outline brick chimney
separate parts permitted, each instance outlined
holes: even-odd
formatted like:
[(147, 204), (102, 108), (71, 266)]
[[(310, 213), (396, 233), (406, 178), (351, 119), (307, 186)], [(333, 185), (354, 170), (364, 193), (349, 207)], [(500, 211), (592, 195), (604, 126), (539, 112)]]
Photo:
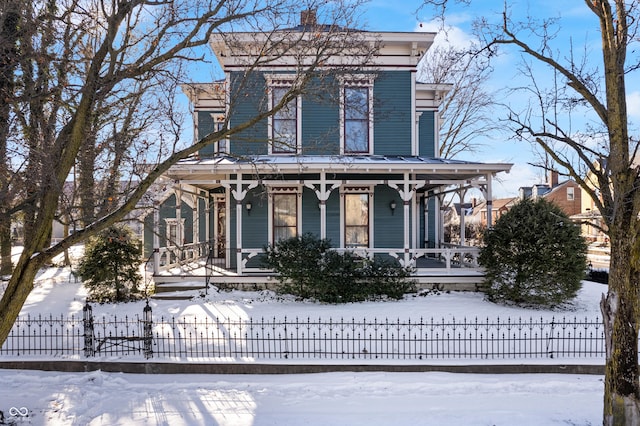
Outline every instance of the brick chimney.
[(558, 186), (559, 180), (559, 174), (557, 171), (553, 170), (549, 170), (548, 183), (549, 187), (552, 189)]
[(300, 16), (300, 24), (303, 26), (313, 26), (317, 25), (316, 11), (311, 9), (301, 11)]

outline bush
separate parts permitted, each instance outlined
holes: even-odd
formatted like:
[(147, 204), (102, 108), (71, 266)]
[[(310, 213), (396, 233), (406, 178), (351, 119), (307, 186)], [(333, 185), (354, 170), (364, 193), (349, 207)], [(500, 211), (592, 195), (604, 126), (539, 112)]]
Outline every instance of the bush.
[(369, 300), (385, 297), (400, 299), (406, 293), (413, 290), (413, 284), (407, 279), (411, 269), (400, 267), (397, 263), (374, 258), (361, 257), (350, 251), (342, 253), (330, 250), (331, 246), (328, 240), (322, 240), (311, 234), (305, 234), (300, 237), (296, 237), (280, 241), (274, 246), (267, 247), (266, 265), (278, 273), (281, 286), (279, 291), (307, 298), (313, 298), (319, 301), (329, 303), (342, 303)]
[(557, 306), (575, 297), (579, 289), (586, 270), (586, 244), (580, 233), (580, 229), (555, 205), (543, 199), (536, 200), (524, 199), (496, 221), (494, 228), (486, 231), (484, 236), (485, 246), (480, 250), (479, 263), (486, 268), (485, 286), (488, 299), (499, 302), (510, 302), (523, 306)]
[(118, 302), (138, 299), (143, 296), (139, 289), (142, 279), (139, 272), (139, 266), (141, 262), (139, 242), (128, 228), (115, 226), (108, 229), (89, 241), (86, 247), (84, 256), (76, 272), (83, 281), (89, 292), (89, 300), (101, 303), (114, 301)]

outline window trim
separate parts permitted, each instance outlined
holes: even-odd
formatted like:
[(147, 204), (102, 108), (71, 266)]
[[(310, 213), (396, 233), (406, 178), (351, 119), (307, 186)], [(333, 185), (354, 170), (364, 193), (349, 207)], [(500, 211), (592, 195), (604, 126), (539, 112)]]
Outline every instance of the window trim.
[[(366, 74), (357, 74), (355, 75), (340, 77), (340, 155), (372, 155), (374, 151), (374, 127), (373, 94), (375, 76)], [(345, 128), (346, 124), (345, 91), (348, 88), (363, 88), (368, 89), (368, 94), (367, 98), (368, 104), (368, 120), (367, 151), (346, 151), (346, 133)]]
[(269, 201), (268, 206), (268, 240), (270, 244), (275, 244), (274, 235), (275, 225), (274, 196), (279, 195), (296, 195), (296, 236), (300, 236), (302, 231), (302, 192), (300, 186), (276, 186), (268, 186), (268, 197)]
[[(290, 102), (295, 102), (296, 138), (296, 147), (290, 151), (273, 151), (275, 138), (274, 133), (274, 128), (275, 114), (268, 116), (268, 155), (288, 155), (301, 153), (302, 113), (302, 97), (299, 95)], [(269, 109), (272, 109), (274, 104), (273, 88), (283, 88), (290, 89), (293, 85), (295, 81), (295, 75), (287, 74), (269, 74), (264, 76), (267, 82), (268, 100)]]
[[(167, 247), (176, 247), (182, 245), (181, 239), (184, 239), (184, 236), (179, 234), (183, 233), (180, 231), (184, 228), (185, 218), (164, 218), (165, 224), (165, 243)], [(175, 242), (171, 238), (171, 229), (175, 226)]]
[[(213, 143), (214, 154), (229, 154), (229, 139), (225, 138), (217, 141)], [(211, 113), (210, 115), (213, 120), (214, 124), (214, 131), (218, 131), (224, 129), (225, 119), (225, 115), (218, 113)]]
[[(374, 194), (373, 187), (369, 186), (350, 186), (348, 187), (342, 187), (340, 191), (340, 209), (341, 213), (340, 226), (340, 233), (341, 247), (352, 249), (368, 249), (374, 247), (374, 231), (373, 227), (374, 221)], [(346, 231), (347, 226), (346, 221), (346, 195), (363, 195), (363, 194), (368, 196), (368, 213), (367, 234), (368, 241), (367, 246), (347, 246), (346, 237), (347, 232)]]

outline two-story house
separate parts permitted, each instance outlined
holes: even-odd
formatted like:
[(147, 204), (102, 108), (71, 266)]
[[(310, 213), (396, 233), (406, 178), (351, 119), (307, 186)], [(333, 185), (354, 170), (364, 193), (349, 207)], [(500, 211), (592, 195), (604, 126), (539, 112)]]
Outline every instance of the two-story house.
[[(479, 187), (491, 200), (491, 182), (496, 172), (509, 171), (511, 164), (488, 164), (438, 158), (439, 105), (451, 86), (417, 82), (417, 66), (433, 42), (434, 33), (404, 32), (359, 32), (360, 41), (376, 48), (371, 60), (356, 68), (342, 67), (329, 85), (318, 85), (325, 96), (305, 92), (290, 101), (283, 109), (241, 133), (202, 149), (196, 157), (176, 163), (165, 176), (170, 182), (153, 218), (149, 217), (148, 243), (153, 238), (156, 270), (175, 264), (175, 260), (189, 258), (186, 252), (202, 255), (209, 253), (216, 267), (211, 281), (248, 277), (255, 283), (259, 272), (268, 275), (260, 261), (264, 247), (285, 238), (311, 233), (330, 240), (336, 250), (355, 250), (367, 256), (385, 256), (416, 268), (416, 275), (439, 275), (433, 282), (451, 281), (466, 271), (451, 272), (456, 259), (474, 259), (474, 248), (457, 255), (440, 245), (443, 225), (439, 203), (452, 187)], [(276, 60), (252, 61), (248, 56), (267, 40), (264, 33), (233, 33), (234, 37), (212, 35), (210, 45), (225, 75), (220, 81), (184, 86), (192, 106), (197, 140), (222, 126), (245, 122), (262, 107), (278, 104), (298, 73), (304, 73), (304, 58), (283, 55)], [(317, 24), (313, 12), (304, 12), (300, 26), (286, 30), (291, 34), (326, 30)], [(237, 96), (242, 87), (235, 82), (249, 77), (252, 89), (243, 96)], [(481, 276), (477, 269), (468, 268), (467, 275)], [(327, 61), (327, 69), (340, 61)]]

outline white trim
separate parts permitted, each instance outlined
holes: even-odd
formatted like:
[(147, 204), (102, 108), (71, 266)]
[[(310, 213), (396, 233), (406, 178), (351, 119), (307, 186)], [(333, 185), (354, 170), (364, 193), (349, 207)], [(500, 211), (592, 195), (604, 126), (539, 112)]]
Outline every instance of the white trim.
[[(164, 218), (165, 224), (165, 238), (167, 247), (174, 247), (182, 245), (182, 230), (184, 227), (185, 218)], [(176, 241), (172, 241), (170, 237), (170, 230), (172, 226), (175, 226), (176, 233), (175, 240)]]
[(412, 155), (419, 155), (419, 142), (417, 138), (419, 134), (417, 129), (418, 125), (417, 126), (419, 114), (416, 110), (416, 73), (411, 73), (411, 120), (410, 122), (415, 124), (411, 128), (411, 149)]
[[(214, 154), (222, 153), (227, 154), (229, 153), (229, 138), (224, 138), (217, 141), (213, 144)], [(223, 129), (218, 127), (225, 123), (226, 118), (224, 114), (219, 112), (211, 112), (210, 115), (214, 123), (214, 127), (213, 132), (218, 131)], [(223, 145), (223, 148), (220, 146)]]
[[(274, 139), (273, 130), (274, 114), (270, 115), (267, 120), (269, 141), (268, 146), (268, 155), (281, 155), (300, 154), (302, 150), (302, 96), (298, 95), (295, 99), (296, 105), (296, 145), (295, 152), (273, 152), (273, 145)], [(273, 107), (273, 88), (284, 88), (291, 89), (295, 83), (296, 78), (296, 74), (264, 74), (264, 77), (267, 83), (268, 99), (268, 105), (271, 110)]]
[(283, 194), (296, 195), (296, 232), (297, 236), (302, 235), (302, 187), (300, 186), (269, 185), (267, 188), (268, 194), (268, 244), (275, 244), (273, 233), (273, 195), (278, 194), (278, 195)]
[(349, 185), (349, 186), (340, 186), (340, 248), (346, 248), (345, 237), (345, 221), (346, 217), (345, 204), (345, 194), (368, 194), (368, 237), (369, 239), (367, 248), (371, 248), (375, 247), (374, 242), (374, 186), (368, 185)]
[[(374, 83), (376, 76), (372, 74), (353, 74), (339, 77), (340, 85), (339, 91), (340, 91), (339, 101), (340, 111), (340, 127), (339, 131), (340, 137), (340, 155), (373, 155), (374, 151), (374, 105), (373, 101), (374, 97)], [(345, 134), (344, 130), (345, 122), (345, 112), (344, 108), (345, 102), (344, 95), (344, 91), (346, 87), (367, 88), (368, 90), (368, 152), (345, 152)]]

